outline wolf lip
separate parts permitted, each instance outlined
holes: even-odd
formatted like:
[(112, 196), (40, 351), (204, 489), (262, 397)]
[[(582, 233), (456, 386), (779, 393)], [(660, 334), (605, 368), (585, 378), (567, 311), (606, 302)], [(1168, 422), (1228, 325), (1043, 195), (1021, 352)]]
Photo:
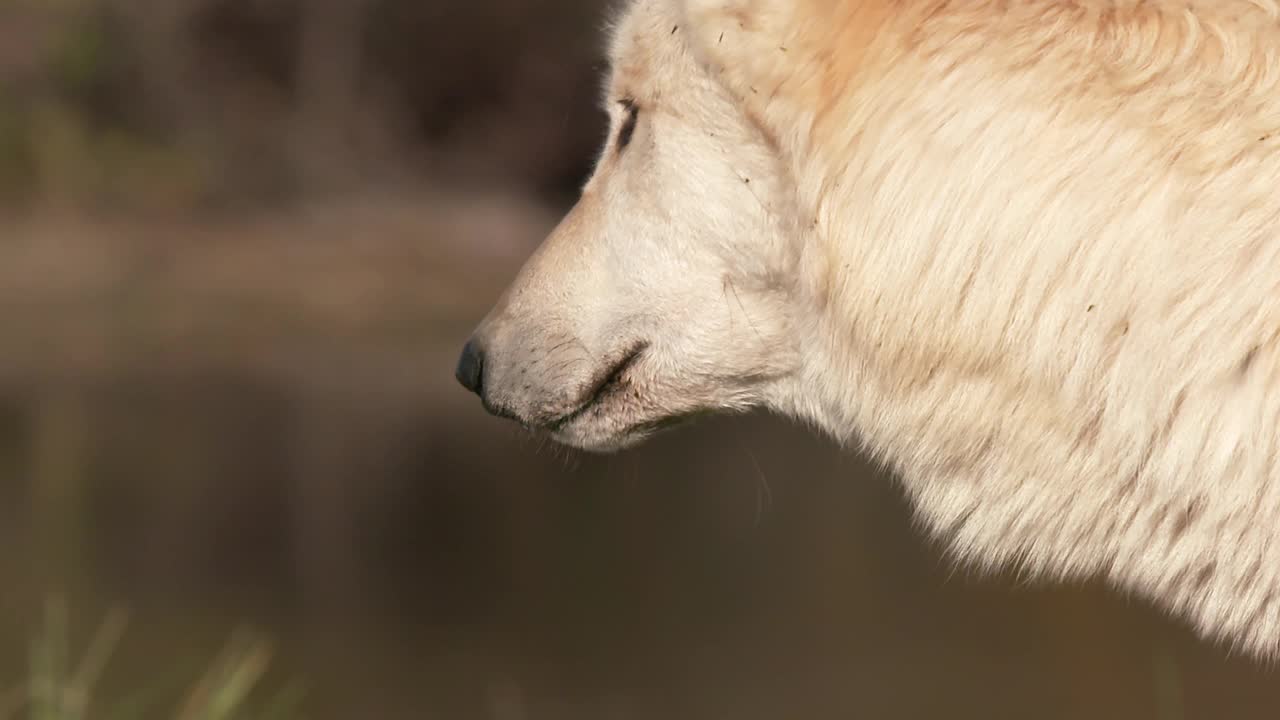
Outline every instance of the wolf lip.
[(547, 429), (556, 432), (568, 425), (598, 403), (601, 398), (613, 387), (617, 386), (628, 369), (634, 365), (642, 356), (649, 346), (648, 342), (639, 342), (628, 351), (613, 365), (603, 373), (584, 395), (584, 399), (577, 407), (547, 424)]

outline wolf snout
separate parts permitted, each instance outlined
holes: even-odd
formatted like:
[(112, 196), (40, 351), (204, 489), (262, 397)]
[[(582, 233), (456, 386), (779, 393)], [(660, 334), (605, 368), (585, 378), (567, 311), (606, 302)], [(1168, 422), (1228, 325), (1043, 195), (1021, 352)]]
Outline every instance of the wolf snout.
[(461, 385), (468, 390), (483, 398), (485, 351), (476, 339), (472, 338), (466, 342), (462, 350), (456, 367), (455, 376)]
[(472, 337), (463, 347), (456, 366), (455, 377), (462, 386), (479, 397), (486, 412), (496, 417), (524, 422), (522, 418), (502, 403), (495, 400), (492, 384), (486, 380), (486, 375), (491, 374), (485, 344), (476, 337)]
[(531, 429), (558, 430), (607, 400), (615, 399), (635, 366), (645, 355), (650, 343), (637, 342), (626, 345), (614, 352), (600, 355), (588, 354), (583, 343), (576, 339), (536, 339), (526, 332), (514, 347), (509, 337), (486, 332), (473, 334), (463, 347), (457, 361), (455, 376), (462, 387), (478, 396), (486, 412), (497, 417), (514, 420)]

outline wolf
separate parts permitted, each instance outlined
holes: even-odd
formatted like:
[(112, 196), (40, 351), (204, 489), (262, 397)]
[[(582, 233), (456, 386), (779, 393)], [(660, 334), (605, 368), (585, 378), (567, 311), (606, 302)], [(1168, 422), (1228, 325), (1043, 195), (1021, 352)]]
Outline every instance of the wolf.
[(1067, 0), (1045, 3), (962, 0), (632, 0), (611, 25), (604, 101), (611, 131), (577, 203), (528, 261), (465, 345), (455, 374), (489, 410), (572, 447), (617, 452), (696, 414), (765, 408), (809, 424), (887, 466), (904, 485), (923, 524), (963, 562), (1051, 579), (1098, 577), (1185, 620), (1205, 638), (1258, 658), (1275, 658), (1280, 641), (1280, 8), (1274, 0)]

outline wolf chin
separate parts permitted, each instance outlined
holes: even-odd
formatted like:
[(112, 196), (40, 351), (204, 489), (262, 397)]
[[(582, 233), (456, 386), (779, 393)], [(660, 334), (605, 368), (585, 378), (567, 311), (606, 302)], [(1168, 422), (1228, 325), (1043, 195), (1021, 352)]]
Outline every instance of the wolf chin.
[(694, 413), (764, 408), (809, 422), (888, 465), (905, 485), (924, 524), (969, 563), (1058, 578), (1099, 576), (1190, 621), (1203, 635), (1259, 658), (1274, 658), (1280, 641), (1280, 64), (1280, 11), (1272, 0), (1199, 3), (1123, 0), (1008, 3), (977, 0), (634, 0), (613, 22), (603, 102), (612, 130), (578, 202), (523, 268), (465, 346), (456, 375), (490, 410), (572, 446), (601, 452), (625, 448)]

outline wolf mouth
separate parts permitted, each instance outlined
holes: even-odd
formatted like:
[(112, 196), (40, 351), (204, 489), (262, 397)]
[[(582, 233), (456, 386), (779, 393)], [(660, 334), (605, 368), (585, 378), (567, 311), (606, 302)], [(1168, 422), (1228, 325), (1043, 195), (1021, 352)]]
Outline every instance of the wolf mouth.
[(548, 423), (547, 429), (554, 433), (561, 430), (596, 405), (613, 390), (621, 385), (626, 373), (643, 355), (650, 345), (646, 342), (639, 342), (634, 345), (614, 364), (603, 372), (584, 395), (584, 400), (572, 410)]

